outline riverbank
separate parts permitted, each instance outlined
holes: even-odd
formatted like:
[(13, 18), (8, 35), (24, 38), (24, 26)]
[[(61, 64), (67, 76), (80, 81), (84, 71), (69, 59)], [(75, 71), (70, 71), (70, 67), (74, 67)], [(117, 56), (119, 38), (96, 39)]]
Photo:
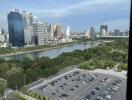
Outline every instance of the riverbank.
[[(20, 61), (19, 59), (17, 60), (8, 61), (6, 60), (2, 60), (0, 63), (0, 71), (1, 69), (0, 77), (1, 77), (7, 80), (8, 84), (9, 87), (15, 89), (17, 85), (19, 89), (25, 85), (29, 84), (39, 79), (43, 78), (47, 78), (52, 76), (59, 72), (59, 71), (64, 69), (68, 67), (68, 66), (79, 65), (84, 65), (80, 68), (88, 70), (91, 69), (107, 69), (113, 67), (113, 62), (118, 63), (121, 61), (124, 61), (121, 63), (127, 64), (128, 60), (128, 55), (126, 51), (126, 54), (125, 54), (121, 52), (112, 52), (111, 54), (111, 50), (116, 49), (123, 50), (127, 50), (128, 46), (128, 41), (120, 40), (114, 40), (116, 41), (104, 43), (105, 41), (102, 42), (101, 45), (97, 45), (100, 43), (92, 42), (88, 42), (92, 44), (81, 44), (80, 46), (78, 45), (75, 47), (73, 46), (65, 48), (65, 52), (66, 51), (69, 51), (64, 54), (62, 49), (56, 51), (51, 53), (52, 52), (48, 52), (50, 55), (57, 54), (57, 56), (51, 59), (50, 57), (46, 57), (47, 52), (45, 53), (43, 55), (43, 52), (39, 53), (32, 54), (35, 59), (33, 59), (27, 58)], [(67, 48), (71, 48), (71, 53), (70, 50)], [(21, 55), (25, 58), (24, 54)], [(78, 50), (76, 49), (80, 48), (82, 49)], [(28, 57), (31, 54), (27, 54)], [(76, 50), (77, 50), (78, 51), (73, 51)], [(37, 55), (39, 54), (40, 56)], [(124, 70), (124, 65), (123, 68)]]
[(35, 52), (40, 51), (44, 51), (54, 49), (61, 48), (69, 46), (71, 46), (82, 43), (87, 43), (92, 41), (88, 41), (86, 42), (76, 42), (72, 43), (74, 42), (67, 44), (65, 44), (53, 45), (49, 47), (45, 47), (41, 49), (37, 49), (31, 50), (27, 51), (29, 50), (21, 52), (22, 51), (20, 51), (16, 53), (10, 53), (4, 54), (0, 54), (0, 57), (15, 56), (16, 55), (22, 54)]

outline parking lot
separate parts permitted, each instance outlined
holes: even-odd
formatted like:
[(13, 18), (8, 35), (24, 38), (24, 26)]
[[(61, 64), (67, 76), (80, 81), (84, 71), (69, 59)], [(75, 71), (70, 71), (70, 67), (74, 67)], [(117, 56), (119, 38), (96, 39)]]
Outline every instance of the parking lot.
[(75, 70), (75, 71), (68, 73), (56, 78), (49, 82), (45, 84), (41, 85), (38, 87), (32, 89), (32, 91), (42, 96), (46, 96), (49, 97), (50, 100), (127, 100), (125, 99), (126, 95), (126, 79), (120, 78), (115, 76), (103, 74), (97, 73), (93, 73), (85, 71), (79, 70)]

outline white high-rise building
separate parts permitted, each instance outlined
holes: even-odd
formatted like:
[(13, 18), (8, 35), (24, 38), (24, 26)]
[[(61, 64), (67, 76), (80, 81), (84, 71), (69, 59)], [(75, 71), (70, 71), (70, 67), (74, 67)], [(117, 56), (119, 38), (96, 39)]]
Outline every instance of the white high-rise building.
[(0, 29), (0, 43), (7, 41), (6, 40), (6, 36), (2, 31), (2, 29)]
[(66, 37), (70, 37), (70, 26), (67, 26), (66, 31)]
[(32, 43), (33, 30), (33, 28), (30, 24), (28, 27), (27, 25), (24, 29), (25, 41), (25, 42), (27, 45), (31, 45)]
[(5, 42), (7, 42), (7, 38), (6, 33), (5, 35), (3, 30), (4, 29), (0, 30), (0, 47), (7, 47), (7, 43)]
[(33, 24), (33, 18), (32, 13), (28, 13), (25, 11), (24, 10), (21, 14), (23, 19), (24, 25), (24, 27), (28, 26)]
[(5, 42), (6, 40), (5, 35), (0, 34), (0, 42)]
[(91, 39), (91, 35), (89, 30), (87, 30), (85, 34), (85, 38), (89, 39), (90, 37)]
[(32, 25), (33, 23), (33, 18), (32, 13), (28, 13), (25, 11), (24, 11), (21, 13), (22, 15), (24, 26), (24, 32), (25, 44), (27, 45), (31, 45), (32, 41), (33, 29)]
[(47, 38), (48, 40), (52, 40), (53, 38), (53, 34), (54, 36), (53, 31), (53, 27), (50, 23), (48, 26), (47, 24)]
[(104, 29), (102, 29), (102, 34), (101, 32), (102, 36), (106, 37), (104, 36), (107, 36), (107, 31)]
[(46, 38), (47, 28), (43, 22), (39, 22), (39, 21), (33, 24), (33, 43), (36, 45), (45, 45), (46, 42)]
[(87, 38), (94, 38), (96, 36), (95, 32), (95, 28), (94, 27), (90, 27), (90, 29), (86, 31), (85, 36)]

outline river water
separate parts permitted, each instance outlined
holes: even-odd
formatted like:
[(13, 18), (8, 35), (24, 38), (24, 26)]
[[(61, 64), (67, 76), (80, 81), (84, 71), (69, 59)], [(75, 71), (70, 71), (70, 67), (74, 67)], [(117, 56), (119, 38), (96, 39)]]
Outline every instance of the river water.
[(46, 56), (47, 57), (51, 58), (51, 59), (56, 57), (60, 55), (64, 52), (73, 52), (75, 50), (82, 50), (94, 47), (98, 45), (99, 43), (100, 45), (100, 41), (95, 41), (97, 42), (93, 41), (95, 42), (88, 41), (90, 42), (76, 44), (63, 47), (50, 49), (48, 50), (44, 50), (31, 52), (19, 54), (10, 56), (5, 56), (1, 58), (4, 58), (6, 60), (12, 60), (10, 59), (20, 60), (24, 58), (25, 57), (29, 57), (33, 58), (40, 57), (38, 58)]

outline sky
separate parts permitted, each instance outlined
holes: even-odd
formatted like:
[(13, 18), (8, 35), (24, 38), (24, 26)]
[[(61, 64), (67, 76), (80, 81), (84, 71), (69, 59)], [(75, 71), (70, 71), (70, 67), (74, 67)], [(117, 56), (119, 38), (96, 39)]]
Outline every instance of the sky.
[(101, 24), (108, 24), (109, 30), (120, 29), (122, 30), (130, 28), (129, 27), (130, 7), (130, 0), (0, 0), (0, 28), (8, 29), (7, 20), (7, 14), (13, 9), (18, 9), (21, 11), (25, 10), (25, 11), (33, 13), (34, 19), (39, 19), (44, 20), (51, 24), (60, 23), (63, 27), (64, 29), (66, 26), (70, 26), (72, 31), (77, 31), (79, 32), (84, 31), (88, 29), (92, 26), (94, 26), (98, 31)]

